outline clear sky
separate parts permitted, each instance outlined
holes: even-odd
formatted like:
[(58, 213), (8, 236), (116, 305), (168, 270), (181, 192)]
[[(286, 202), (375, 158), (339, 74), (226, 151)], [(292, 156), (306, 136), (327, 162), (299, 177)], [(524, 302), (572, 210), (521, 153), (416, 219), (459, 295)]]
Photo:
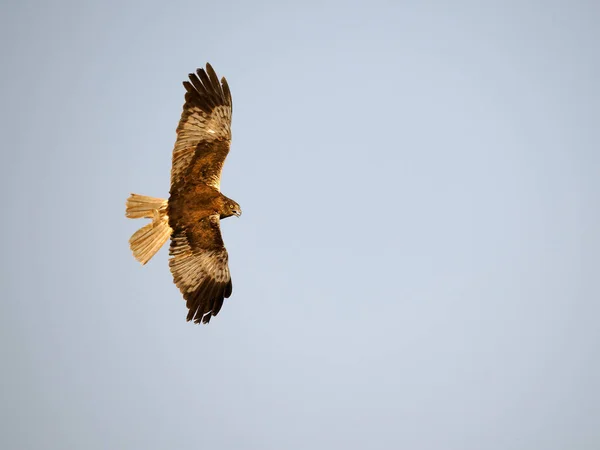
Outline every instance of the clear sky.
[[(35, 2), (8, 0), (0, 6), (2, 226), (0, 340), (2, 359), (0, 447), (8, 449), (229, 449), (590, 450), (600, 448), (600, 199), (600, 30), (600, 3), (592, 1), (321, 1), (283, 2), (179, 1)], [(233, 145), (223, 173), (222, 191), (242, 205), (244, 216), (222, 222), (235, 292), (207, 327), (185, 323), (186, 307), (168, 269), (167, 248), (143, 268), (131, 256), (127, 240), (143, 222), (124, 218), (124, 201), (130, 192), (167, 197), (171, 156), (187, 73), (209, 61), (229, 81), (233, 95)]]

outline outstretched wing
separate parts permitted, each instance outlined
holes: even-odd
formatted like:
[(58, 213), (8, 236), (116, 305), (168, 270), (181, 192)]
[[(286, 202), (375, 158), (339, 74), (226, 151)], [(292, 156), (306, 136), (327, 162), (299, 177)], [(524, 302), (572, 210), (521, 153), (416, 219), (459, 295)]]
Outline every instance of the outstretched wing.
[(222, 167), (229, 150), (231, 138), (231, 129), (232, 103), (231, 94), (226, 79), (222, 78), (220, 82), (213, 68), (207, 62), (206, 71), (200, 67), (195, 74), (189, 74), (189, 81), (183, 81), (186, 92), (182, 115), (177, 130), (177, 138), (172, 156), (171, 188), (188, 172), (193, 160), (196, 167), (194, 177), (215, 188), (220, 191), (220, 179)]
[(189, 312), (187, 317), (188, 321), (192, 320), (196, 323), (209, 323), (211, 316), (217, 315), (222, 306), (224, 299), (229, 297), (232, 292), (232, 284), (228, 264), (228, 255), (223, 243), (220, 230), (220, 220), (218, 215), (211, 215), (195, 223), (174, 229), (171, 239), (170, 253), (171, 257), (169, 264), (175, 283), (182, 293), (186, 301)]

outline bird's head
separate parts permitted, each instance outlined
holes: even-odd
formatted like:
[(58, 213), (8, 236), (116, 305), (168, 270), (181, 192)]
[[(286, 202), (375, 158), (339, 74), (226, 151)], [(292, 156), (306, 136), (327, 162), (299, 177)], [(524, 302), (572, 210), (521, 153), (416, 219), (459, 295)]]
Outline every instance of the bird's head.
[(221, 215), (221, 218), (225, 218), (234, 215), (238, 217), (240, 217), (242, 213), (242, 211), (240, 205), (236, 202), (230, 199), (226, 198), (225, 201), (224, 206), (224, 210)]

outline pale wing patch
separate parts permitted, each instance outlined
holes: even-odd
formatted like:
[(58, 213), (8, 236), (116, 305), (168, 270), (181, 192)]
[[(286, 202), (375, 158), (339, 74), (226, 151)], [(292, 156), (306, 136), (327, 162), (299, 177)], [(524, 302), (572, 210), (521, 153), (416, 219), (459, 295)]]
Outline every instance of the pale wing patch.
[(222, 170), (223, 165), (224, 161), (221, 161), (214, 164), (215, 168), (219, 168), (206, 179), (206, 184), (215, 188), (220, 192), (220, 182)]
[(209, 115), (200, 108), (195, 106), (189, 108), (189, 115), (187, 120), (179, 127), (178, 132), (181, 137), (182, 133), (186, 136), (196, 137), (198, 141), (203, 139), (208, 140), (231, 140), (231, 134), (230, 126), (231, 120), (231, 107), (227, 105), (221, 105), (214, 108)]
[(194, 253), (188, 241), (185, 230), (173, 238), (170, 253), (172, 257), (169, 262), (169, 265), (174, 278), (175, 283), (184, 294), (193, 292), (199, 288), (200, 284), (208, 278), (210, 278), (218, 283), (227, 283), (231, 279), (228, 264), (228, 257), (226, 249), (214, 250), (199, 250)]
[[(184, 172), (191, 162), (198, 144), (203, 141), (231, 140), (231, 131), (230, 127), (231, 119), (231, 106), (216, 106), (209, 115), (200, 108), (195, 106), (191, 107), (187, 110), (189, 114), (186, 119), (182, 119), (177, 130), (177, 138), (173, 153), (171, 182), (176, 182)], [(218, 184), (215, 188), (219, 189)]]

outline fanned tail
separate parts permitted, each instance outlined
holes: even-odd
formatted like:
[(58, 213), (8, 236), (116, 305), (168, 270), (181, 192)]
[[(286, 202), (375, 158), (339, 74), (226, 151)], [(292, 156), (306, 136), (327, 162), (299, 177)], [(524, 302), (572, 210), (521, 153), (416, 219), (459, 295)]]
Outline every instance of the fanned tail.
[(135, 194), (131, 194), (126, 203), (126, 217), (131, 218), (151, 218), (152, 222), (141, 228), (132, 235), (129, 241), (131, 249), (135, 258), (143, 265), (147, 263), (158, 251), (170, 237), (172, 232), (168, 222), (167, 209), (167, 200)]
[(135, 218), (153, 218), (155, 210), (166, 210), (168, 200), (136, 194), (131, 194), (126, 203), (126, 217), (134, 219)]

